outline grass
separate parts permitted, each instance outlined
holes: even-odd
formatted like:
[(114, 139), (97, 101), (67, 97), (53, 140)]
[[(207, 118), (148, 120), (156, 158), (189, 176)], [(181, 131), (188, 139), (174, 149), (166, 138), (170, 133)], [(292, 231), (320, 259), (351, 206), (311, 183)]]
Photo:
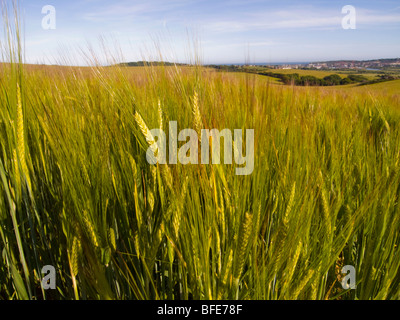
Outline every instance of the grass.
[[(211, 72), (201, 67), (145, 67), (141, 69), (118, 67), (32, 67), (22, 64), (16, 50), (10, 50), (11, 63), (2, 65), (0, 77), (0, 240), (0, 299), (400, 299), (399, 209), (400, 181), (400, 115), (398, 95), (374, 90), (350, 88), (336, 89), (276, 86), (258, 76)], [(179, 130), (185, 128), (254, 129), (254, 172), (247, 176), (235, 175), (235, 165), (148, 165), (145, 152), (152, 141), (147, 129), (165, 127), (172, 120), (177, 120)], [(339, 284), (344, 275), (340, 271), (343, 265), (355, 266), (357, 289), (345, 291)], [(56, 290), (43, 290), (41, 286), (41, 269), (46, 264), (56, 268)]]
[(367, 88), (358, 88), (355, 90), (359, 90), (362, 92), (372, 92), (384, 95), (398, 95), (400, 88), (400, 80), (395, 80), (391, 81), (364, 86)]

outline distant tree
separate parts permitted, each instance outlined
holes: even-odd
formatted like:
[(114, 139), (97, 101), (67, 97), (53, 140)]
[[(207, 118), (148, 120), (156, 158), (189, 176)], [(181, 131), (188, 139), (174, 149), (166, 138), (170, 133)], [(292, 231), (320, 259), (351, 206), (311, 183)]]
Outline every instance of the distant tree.
[(381, 75), (378, 77), (382, 80), (395, 80), (396, 78), (396, 77), (389, 75)]
[(325, 85), (332, 86), (336, 85), (340, 85), (342, 79), (339, 75), (335, 74), (330, 75), (323, 78)]
[(343, 78), (340, 83), (342, 85), (347, 85), (353, 83), (353, 81), (347, 77), (345, 78)]
[(281, 79), (284, 84), (289, 84), (291, 83), (291, 79), (289, 75), (283, 74), (278, 74), (279, 78)]
[(321, 79), (318, 78), (314, 76), (306, 75), (307, 76), (302, 76), (299, 82), (300, 82), (300, 85), (307, 86), (316, 86), (321, 85)]
[(353, 82), (361, 82), (368, 81), (368, 80), (365, 76), (359, 75), (349, 75), (348, 78)]

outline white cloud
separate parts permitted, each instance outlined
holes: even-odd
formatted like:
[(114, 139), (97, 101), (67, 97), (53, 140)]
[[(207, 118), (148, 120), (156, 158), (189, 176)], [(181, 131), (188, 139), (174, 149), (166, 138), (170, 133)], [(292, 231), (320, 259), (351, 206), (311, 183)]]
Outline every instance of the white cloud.
[[(235, 20), (231, 19), (216, 21), (210, 21), (205, 28), (210, 31), (215, 32), (242, 32), (256, 30), (291, 29), (305, 29), (309, 28), (320, 29), (341, 29), (341, 22), (344, 15), (339, 11), (315, 9), (309, 8), (308, 10), (304, 9), (283, 10), (271, 12), (257, 13), (249, 13)], [(400, 14), (390, 14), (361, 9), (357, 9), (356, 14), (357, 26), (385, 25), (398, 23), (400, 27)]]
[(167, 12), (171, 12), (190, 3), (190, 1), (180, 0), (173, 0), (169, 1), (159, 0), (155, 0), (151, 1), (145, 1), (138, 3), (134, 3), (133, 5), (131, 1), (127, 1), (116, 3), (103, 7), (91, 12), (87, 12), (83, 14), (83, 19), (91, 21), (98, 21), (117, 20), (135, 17), (141, 17), (146, 16), (157, 13)]

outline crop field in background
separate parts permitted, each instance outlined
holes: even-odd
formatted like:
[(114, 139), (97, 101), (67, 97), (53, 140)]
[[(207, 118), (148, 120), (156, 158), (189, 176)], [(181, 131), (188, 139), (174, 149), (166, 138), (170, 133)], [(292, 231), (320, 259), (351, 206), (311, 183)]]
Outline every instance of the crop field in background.
[(333, 74), (337, 74), (343, 78), (347, 77), (349, 74), (362, 75), (369, 79), (375, 78), (378, 73), (376, 72), (365, 72), (359, 73), (353, 70), (346, 72), (342, 70), (323, 70), (301, 69), (272, 69), (256, 67), (248, 67), (249, 70), (258, 70), (262, 71), (269, 72), (284, 74), (288, 74), (288, 75), (296, 73), (302, 76), (314, 76), (320, 78), (322, 78)]

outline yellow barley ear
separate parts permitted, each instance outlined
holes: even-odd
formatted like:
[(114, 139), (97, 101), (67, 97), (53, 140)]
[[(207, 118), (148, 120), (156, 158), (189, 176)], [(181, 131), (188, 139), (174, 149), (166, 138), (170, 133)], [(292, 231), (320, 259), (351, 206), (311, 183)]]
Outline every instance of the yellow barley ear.
[(17, 137), (17, 153), (18, 159), (20, 163), (22, 172), (22, 176), (24, 176), (28, 184), (28, 186), (31, 190), (31, 183), (28, 168), (26, 162), (25, 140), (24, 129), (24, 123), (23, 108), (21, 96), (21, 91), (20, 86), (17, 82), (17, 112), (16, 117), (17, 117), (16, 121), (17, 127), (16, 133)]
[(156, 142), (153, 136), (150, 131), (150, 130), (141, 116), (138, 112), (135, 112), (135, 120), (141, 131), (146, 140), (146, 141), (152, 150), (154, 155), (157, 155), (158, 153), (158, 149), (156, 145)]
[(193, 123), (196, 131), (198, 135), (199, 142), (201, 143), (201, 135), (202, 123), (202, 119), (199, 107), (197, 90), (195, 92), (193, 98), (193, 103), (192, 110), (194, 118)]
[(159, 122), (160, 130), (163, 130), (163, 110), (160, 99), (158, 99), (158, 110)]

